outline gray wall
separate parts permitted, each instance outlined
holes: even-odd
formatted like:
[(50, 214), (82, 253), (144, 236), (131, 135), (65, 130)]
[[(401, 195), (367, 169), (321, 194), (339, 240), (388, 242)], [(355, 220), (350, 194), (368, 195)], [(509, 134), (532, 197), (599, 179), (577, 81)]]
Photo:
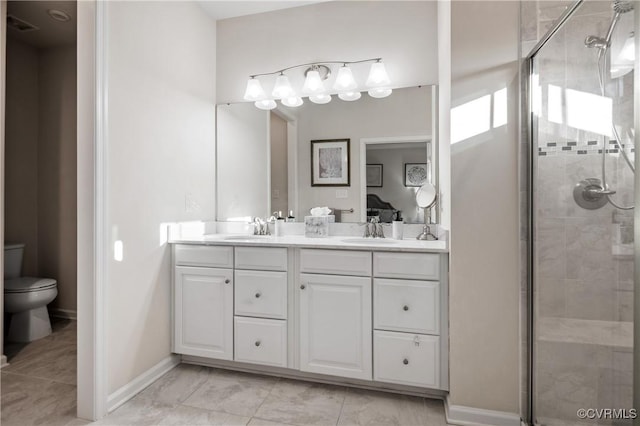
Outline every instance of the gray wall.
[(109, 115), (108, 130), (108, 213), (111, 243), (121, 240), (124, 248), (123, 261), (118, 261), (109, 253), (106, 314), (108, 390), (111, 394), (171, 355), (171, 263), (170, 248), (166, 243), (166, 223), (213, 218), (215, 213), (215, 63), (216, 24), (195, 2), (108, 2), (107, 6)]
[(37, 49), (20, 42), (8, 38), (7, 42), (6, 93), (6, 123), (5, 146), (5, 238), (6, 242), (21, 242), (26, 244), (23, 271), (25, 275), (37, 276), (39, 272), (38, 263), (38, 130), (39, 100), (38, 53)]
[[(452, 85), (452, 109), (468, 102), (507, 88), (507, 124), (458, 142), (451, 147), (452, 202), (450, 288), (450, 404), (519, 414), (519, 291), (518, 176), (517, 172), (519, 127), (518, 118), (518, 54), (519, 2), (455, 1), (452, 5), (451, 55)], [(467, 125), (465, 120), (455, 122), (452, 117), (451, 127)]]
[(7, 126), (5, 147), (6, 151), (6, 241), (26, 243), (23, 275), (50, 277), (58, 281), (58, 296), (51, 307), (68, 311), (73, 315), (76, 310), (76, 89), (76, 46), (36, 49), (20, 42), (9, 39), (7, 49)]

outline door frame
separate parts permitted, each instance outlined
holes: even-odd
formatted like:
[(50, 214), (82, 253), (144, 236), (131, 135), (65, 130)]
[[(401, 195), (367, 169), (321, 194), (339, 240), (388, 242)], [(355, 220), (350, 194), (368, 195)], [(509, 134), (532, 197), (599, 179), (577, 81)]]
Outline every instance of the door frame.
[(107, 134), (107, 3), (101, 0), (77, 1), (78, 29), (77, 59), (78, 73), (77, 174), (78, 189), (77, 210), (78, 222), (77, 252), (78, 294), (78, 342), (77, 417), (94, 421), (107, 415), (108, 382), (106, 346), (107, 292), (109, 244), (107, 198), (108, 181)]
[[(106, 187), (107, 143), (105, 127), (106, 121), (106, 4), (95, 0), (77, 1), (78, 32), (77, 55), (77, 159), (77, 211), (78, 221), (77, 226), (78, 310), (77, 363), (77, 416), (84, 419), (95, 420), (105, 416), (107, 399), (106, 342), (106, 270), (108, 250)], [(4, 241), (4, 198), (5, 106), (6, 22), (7, 0), (0, 0), (0, 56), (3, 60), (0, 69), (0, 161), (2, 168), (0, 175), (0, 241)], [(0, 332), (0, 366), (6, 359), (3, 353), (3, 336)], [(0, 307), (3, 307), (4, 282), (0, 280)], [(0, 250), (0, 272), (3, 272), (3, 254)], [(0, 330), (4, 327), (4, 315), (0, 315)]]

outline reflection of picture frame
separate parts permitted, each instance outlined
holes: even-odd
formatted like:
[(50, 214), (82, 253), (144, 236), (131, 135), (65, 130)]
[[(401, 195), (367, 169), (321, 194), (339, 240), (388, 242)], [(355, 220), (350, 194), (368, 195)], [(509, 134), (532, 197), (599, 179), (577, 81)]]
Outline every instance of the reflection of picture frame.
[(311, 186), (350, 186), (350, 139), (333, 139), (329, 140), (311, 140)]
[(383, 164), (366, 164), (366, 187), (383, 187)]
[(428, 181), (428, 171), (426, 163), (405, 163), (405, 187), (419, 187)]

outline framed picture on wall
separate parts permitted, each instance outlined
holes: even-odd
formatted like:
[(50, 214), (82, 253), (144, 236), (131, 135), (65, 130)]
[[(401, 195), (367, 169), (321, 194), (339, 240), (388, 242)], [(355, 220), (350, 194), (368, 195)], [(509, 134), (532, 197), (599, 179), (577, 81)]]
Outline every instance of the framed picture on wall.
[(419, 187), (426, 183), (428, 179), (428, 171), (426, 163), (405, 163), (405, 187)]
[(350, 139), (333, 139), (329, 140), (311, 140), (311, 186), (350, 186)]
[(366, 164), (366, 187), (383, 187), (383, 164)]

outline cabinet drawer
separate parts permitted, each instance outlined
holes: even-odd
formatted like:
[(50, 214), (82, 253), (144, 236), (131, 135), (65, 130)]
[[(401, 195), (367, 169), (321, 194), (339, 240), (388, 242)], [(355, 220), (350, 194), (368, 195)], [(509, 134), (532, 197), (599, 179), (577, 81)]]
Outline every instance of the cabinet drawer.
[(374, 276), (384, 278), (402, 278), (409, 279), (438, 280), (440, 275), (439, 270), (439, 264), (440, 258), (438, 254), (418, 253), (402, 253), (378, 252), (374, 254)]
[(405, 280), (383, 279), (375, 278), (374, 283), (374, 328), (377, 329), (408, 332), (412, 333), (439, 334), (440, 330), (440, 282)]
[(175, 265), (184, 266), (208, 267), (223, 268), (233, 268), (233, 247), (221, 246), (186, 245), (175, 245)]
[(283, 271), (287, 270), (287, 248), (244, 247), (235, 247), (235, 268), (249, 270), (262, 270)]
[(286, 367), (287, 363), (287, 322), (283, 320), (259, 319), (255, 318), (235, 317), (235, 330), (234, 337), (235, 361), (277, 366)]
[(384, 382), (433, 388), (439, 388), (440, 384), (440, 338), (436, 336), (431, 336), (382, 331), (375, 330), (374, 335), (374, 380)]
[(280, 319), (286, 319), (287, 315), (287, 272), (251, 271), (235, 270), (235, 315), (262, 317)]
[(314, 273), (330, 275), (371, 276), (371, 253), (358, 251), (332, 250), (300, 249), (300, 272), (305, 273)]

